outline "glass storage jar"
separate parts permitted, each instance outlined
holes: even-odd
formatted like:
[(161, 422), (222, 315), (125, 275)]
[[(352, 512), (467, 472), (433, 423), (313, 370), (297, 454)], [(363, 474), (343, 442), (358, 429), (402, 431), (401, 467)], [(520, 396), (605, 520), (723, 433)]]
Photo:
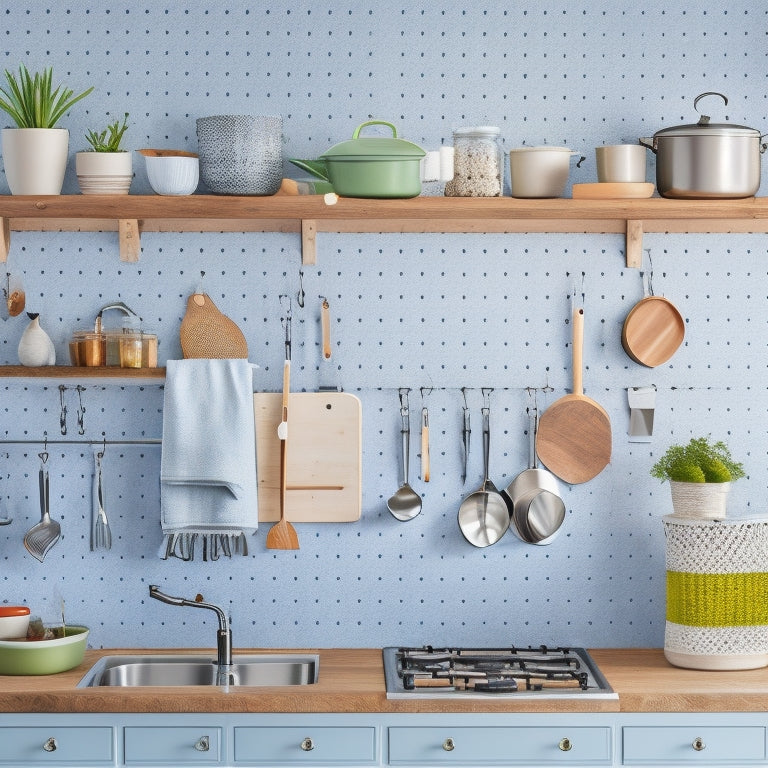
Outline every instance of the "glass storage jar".
[(494, 197), (503, 195), (504, 167), (504, 155), (500, 143), (500, 128), (491, 126), (477, 126), (457, 129), (453, 131), (454, 149), (454, 175), (452, 180), (446, 183), (445, 196), (468, 197)]

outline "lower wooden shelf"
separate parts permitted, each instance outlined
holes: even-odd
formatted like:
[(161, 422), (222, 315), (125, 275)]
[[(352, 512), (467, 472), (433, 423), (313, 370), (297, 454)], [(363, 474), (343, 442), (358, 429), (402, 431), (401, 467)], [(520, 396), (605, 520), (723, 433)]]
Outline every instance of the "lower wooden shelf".
[(128, 383), (140, 383), (140, 380), (164, 381), (166, 371), (165, 367), (147, 368), (123, 368), (115, 366), (103, 367), (65, 366), (67, 365), (32, 367), (17, 365), (0, 366), (0, 378), (58, 379), (74, 379), (123, 380)]

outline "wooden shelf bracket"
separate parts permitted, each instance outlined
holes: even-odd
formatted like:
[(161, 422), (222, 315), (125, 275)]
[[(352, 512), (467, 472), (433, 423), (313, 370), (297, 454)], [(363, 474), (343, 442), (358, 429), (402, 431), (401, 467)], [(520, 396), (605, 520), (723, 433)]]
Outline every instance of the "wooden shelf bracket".
[(301, 239), (302, 265), (314, 266), (317, 262), (317, 220), (301, 219)]
[(134, 263), (139, 261), (141, 250), (139, 222), (135, 219), (119, 219), (118, 224), (120, 261)]
[(642, 220), (627, 220), (626, 225), (626, 243), (625, 247), (626, 265), (629, 268), (642, 268), (642, 255), (643, 235), (644, 233)]
[(5, 263), (7, 260), (10, 249), (10, 219), (7, 217), (0, 217), (0, 262)]

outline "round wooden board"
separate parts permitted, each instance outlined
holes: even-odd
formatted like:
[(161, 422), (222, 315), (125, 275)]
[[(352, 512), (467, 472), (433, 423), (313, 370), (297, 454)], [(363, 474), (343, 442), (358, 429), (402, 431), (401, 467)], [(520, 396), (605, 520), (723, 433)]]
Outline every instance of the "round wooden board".
[(656, 367), (668, 361), (675, 353), (684, 340), (685, 332), (685, 322), (676, 307), (666, 298), (658, 296), (648, 296), (636, 304), (626, 317), (622, 332), (622, 344), (629, 357), (635, 361), (648, 367)]
[(540, 419), (536, 442), (537, 456), (548, 469), (567, 483), (577, 484), (589, 481), (602, 471), (610, 461), (612, 448), (612, 439), (610, 419), (604, 409), (594, 401), (584, 395), (570, 394), (559, 399), (546, 410)]

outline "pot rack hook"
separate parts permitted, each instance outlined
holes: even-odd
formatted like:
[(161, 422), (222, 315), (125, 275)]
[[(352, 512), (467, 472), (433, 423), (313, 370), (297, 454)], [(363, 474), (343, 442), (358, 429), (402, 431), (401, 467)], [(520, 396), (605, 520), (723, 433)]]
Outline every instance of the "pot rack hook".
[(67, 435), (67, 426), (66, 422), (67, 418), (67, 406), (65, 402), (65, 392), (67, 387), (61, 383), (58, 387), (59, 391), (60, 407), (60, 431), (62, 435)]
[(48, 462), (49, 454), (47, 448), (48, 448), (47, 431), (44, 435), (44, 444), (43, 451), (37, 454), (42, 464), (44, 465)]
[(493, 388), (481, 388), (481, 392), (483, 404), (483, 410), (490, 410), (490, 396), (493, 391)]
[(297, 293), (297, 303), (300, 308), (304, 308), (305, 304), (305, 293), (303, 283), (303, 278), (304, 276), (303, 269), (299, 268), (299, 289)]
[(76, 387), (78, 398), (78, 409), (77, 414), (78, 434), (82, 435), (85, 434), (84, 417), (86, 408), (83, 406), (82, 397), (82, 392), (85, 391), (85, 387), (79, 384)]
[(284, 326), (285, 340), (285, 355), (287, 360), (291, 360), (291, 336), (292, 314), (292, 307), (291, 296), (284, 294), (280, 294), (279, 299), (281, 307), (285, 308), (285, 302), (287, 302), (287, 308), (281, 320)]

